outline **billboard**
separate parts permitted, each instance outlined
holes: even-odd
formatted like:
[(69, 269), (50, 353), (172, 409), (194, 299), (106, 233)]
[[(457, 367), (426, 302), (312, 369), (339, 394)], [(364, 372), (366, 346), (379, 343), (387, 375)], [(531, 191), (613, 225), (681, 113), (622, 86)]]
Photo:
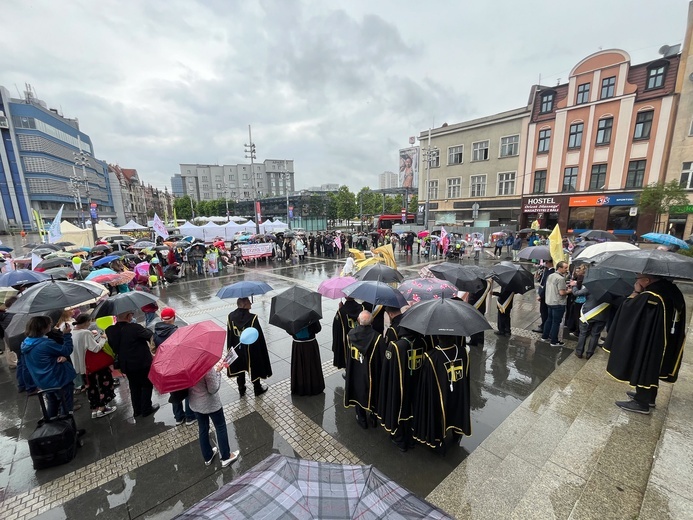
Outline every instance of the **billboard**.
[(419, 147), (411, 147), (399, 150), (399, 187), (418, 189), (419, 167)]

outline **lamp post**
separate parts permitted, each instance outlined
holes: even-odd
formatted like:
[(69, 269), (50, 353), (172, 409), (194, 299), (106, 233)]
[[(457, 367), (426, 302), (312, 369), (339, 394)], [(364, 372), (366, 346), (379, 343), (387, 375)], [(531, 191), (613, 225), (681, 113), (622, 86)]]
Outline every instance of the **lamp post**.
[(224, 183), (223, 185), (224, 191), (225, 204), (226, 208), (227, 224), (230, 220), (230, 217), (228, 201), (228, 194), (229, 188), (228, 184)]
[(286, 218), (289, 229), (292, 229), (291, 222), (290, 214), (289, 197), (289, 184), (290, 175), (286, 168), (286, 164), (283, 164), (281, 173), (280, 173), (284, 186), (286, 197)]
[(86, 170), (86, 166), (89, 164), (89, 157), (82, 149), (78, 152), (73, 152), (74, 161), (75, 165), (82, 167), (83, 181), (85, 185), (86, 194), (89, 206), (92, 232), (94, 243), (98, 242), (98, 237), (96, 227), (96, 220), (97, 216), (96, 207), (92, 205), (92, 201), (90, 193), (89, 183)]
[(251, 159), (251, 173), (253, 185), (253, 193), (254, 197), (253, 204), (253, 211), (255, 215), (256, 234), (260, 234), (258, 205), (258, 198), (257, 181), (255, 177), (254, 164), (254, 160), (256, 157), (256, 149), (255, 145), (252, 141), (251, 125), (248, 125), (249, 133), (249, 144), (244, 144), (246, 156), (245, 157)]
[(70, 188), (73, 194), (75, 202), (75, 211), (78, 212), (79, 210), (79, 216), (81, 224), (82, 230), (85, 227), (84, 222), (84, 215), (81, 197), (79, 185), (80, 185), (81, 181), (77, 176), (74, 164), (73, 167), (73, 174), (70, 180)]
[(431, 161), (435, 159), (439, 152), (438, 147), (431, 147), (431, 130), (429, 127), (428, 136), (428, 142), (427, 147), (423, 150), (423, 154), (426, 160), (426, 184), (425, 189), (426, 201), (424, 210), (425, 228), (427, 231), (429, 228), (429, 217), (430, 195), (431, 191), (430, 188), (430, 167)]

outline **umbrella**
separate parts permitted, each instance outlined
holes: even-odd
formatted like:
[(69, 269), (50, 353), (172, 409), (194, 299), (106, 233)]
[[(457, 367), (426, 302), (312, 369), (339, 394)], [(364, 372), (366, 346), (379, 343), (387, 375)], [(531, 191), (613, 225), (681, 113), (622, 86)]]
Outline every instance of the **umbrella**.
[(109, 252), (112, 251), (112, 247), (107, 245), (98, 245), (90, 249), (91, 254), (92, 253), (103, 253), (107, 251)]
[(649, 241), (670, 246), (676, 246), (683, 249), (689, 249), (690, 246), (683, 240), (676, 237), (672, 235), (660, 233), (647, 233), (643, 235), (642, 234), (641, 238)]
[(94, 261), (93, 265), (96, 267), (100, 267), (120, 258), (118, 255), (111, 254), (111, 255), (106, 256)]
[(405, 312), (399, 326), (427, 335), (469, 336), (492, 328), (487, 320), (475, 307), (463, 301), (441, 298), (416, 304)]
[(70, 253), (66, 251), (57, 251), (49, 254), (44, 257), (46, 259), (56, 258), (59, 257), (66, 258), (70, 258), (70, 259), (75, 255), (72, 253)]
[(135, 242), (132, 247), (136, 249), (142, 249), (157, 246), (154, 242), (146, 240), (140, 240), (136, 242)]
[(32, 255), (35, 255), (43, 257), (55, 253), (56, 251), (55, 249), (51, 249), (43, 247), (38, 247), (40, 248), (33, 249), (31, 252)]
[(86, 282), (78, 281), (56, 281), (50, 280), (35, 285), (24, 291), (15, 304), (8, 311), (12, 313), (33, 313), (79, 306), (94, 302), (108, 292), (103, 287)]
[(43, 270), (55, 267), (68, 267), (72, 265), (71, 258), (64, 258), (58, 257), (44, 260), (40, 262), (36, 265), (35, 270)]
[(284, 237), (287, 238), (293, 238), (295, 237), (295, 233), (292, 231), (287, 231), (284, 233)]
[(86, 280), (92, 280), (97, 277), (105, 275), (107, 275), (118, 274), (114, 270), (107, 268), (103, 268), (90, 272), (89, 274), (86, 278)]
[(134, 271), (136, 275), (144, 277), (148, 277), (149, 276), (150, 264), (147, 262), (140, 262), (135, 266)]
[(591, 230), (581, 233), (579, 236), (586, 238), (597, 240), (603, 240), (610, 241), (608, 240), (616, 241), (617, 237), (611, 233), (607, 231), (601, 230)]
[(160, 394), (186, 389), (195, 386), (216, 363), (221, 359), (226, 341), (226, 330), (212, 321), (204, 321), (176, 329), (158, 348), (150, 369), (148, 377)]
[(354, 277), (347, 276), (343, 277), (335, 277), (327, 279), (320, 283), (317, 290), (319, 293), (328, 298), (335, 299), (339, 299), (346, 296), (343, 289), (357, 282), (357, 281)]
[(73, 243), (68, 241), (62, 241), (60, 242), (56, 242), (55, 244), (56, 246), (65, 247), (73, 246), (77, 245)]
[(240, 298), (264, 294), (273, 289), (270, 285), (264, 282), (254, 281), (242, 281), (223, 287), (217, 292), (216, 296), (223, 299), (228, 298)]
[(157, 297), (148, 293), (140, 291), (130, 291), (130, 292), (118, 294), (107, 299), (102, 302), (96, 307), (92, 313), (92, 318), (95, 319), (104, 316), (116, 316), (123, 313), (136, 311), (147, 305), (157, 302)]
[(321, 294), (305, 289), (299, 286), (293, 286), (272, 298), (270, 312), (269, 323), (278, 326), (293, 335), (305, 327), (317, 321), (322, 318)]
[(166, 245), (160, 245), (150, 248), (154, 251), (169, 251), (170, 249), (170, 247)]
[(12, 252), (13, 250), (12, 248), (5, 246), (0, 246), (0, 251), (5, 252)]
[(70, 279), (75, 275), (75, 270), (71, 267), (54, 267), (46, 270), (42, 273), (54, 279), (65, 280)]
[(376, 281), (388, 283), (398, 283), (403, 281), (404, 277), (400, 272), (393, 268), (381, 263), (377, 263), (375, 264), (361, 269), (354, 275), (358, 280), (365, 281)]
[(422, 231), (417, 234), (418, 238), (425, 238), (429, 236), (430, 234), (430, 232), (426, 230), (425, 230), (423, 231)]
[(573, 260), (579, 259), (582, 261), (588, 261), (598, 255), (605, 252), (628, 251), (636, 251), (640, 249), (636, 246), (626, 242), (608, 242), (596, 243), (590, 242), (589, 245), (576, 254)]
[(32, 252), (37, 250), (38, 249), (47, 249), (53, 251), (58, 251), (62, 249), (63, 248), (55, 244), (47, 243), (37, 244), (33, 249), (32, 247)]
[(448, 283), (437, 278), (417, 278), (419, 279), (408, 280), (402, 283), (398, 289), (402, 294), (407, 302), (416, 302), (427, 301), (432, 299), (449, 298), (454, 298), (457, 294), (458, 290), (455, 286)]
[(118, 259), (132, 254), (129, 251), (125, 250), (119, 250), (113, 252), (109, 255), (107, 256), (111, 257), (115, 257)]
[(551, 260), (552, 258), (549, 247), (547, 246), (529, 246), (531, 247), (526, 247), (521, 250), (518, 255), (518, 258), (525, 260)]
[(493, 279), (500, 285), (505, 288), (509, 288), (513, 292), (517, 294), (523, 294), (534, 288), (534, 278), (532, 274), (521, 266), (508, 262), (502, 262), (492, 267)]
[(257, 519), (292, 518), (296, 519), (329, 518), (347, 519), (351, 518), (450, 519), (445, 513), (392, 481), (372, 466), (343, 465), (292, 458), (277, 454), (272, 455), (194, 505), (178, 517), (182, 520), (210, 518)]
[(375, 281), (361, 281), (351, 285), (343, 290), (345, 295), (356, 299), (365, 301), (374, 305), (383, 305), (389, 307), (401, 308), (407, 305), (407, 301), (401, 293), (386, 283)]
[(51, 279), (49, 278), (51, 277), (43, 273), (24, 269), (19, 269), (17, 270), (8, 272), (0, 275), (0, 287), (7, 287), (28, 285)]
[(12, 296), (16, 296), (18, 294), (18, 290), (12, 287), (0, 287), (0, 303), (5, 303), (6, 299)]
[(442, 263), (430, 267), (429, 270), (438, 278), (444, 279), (453, 284), (457, 289), (471, 292), (475, 292), (483, 288), (485, 284), (483, 280), (491, 276), (491, 271), (487, 269), (478, 266), (453, 264), (454, 263)]
[(518, 233), (528, 234), (533, 232), (537, 231), (537, 230), (530, 228), (526, 228), (519, 230)]
[(584, 279), (583, 284), (589, 291), (591, 295), (601, 302), (609, 302), (613, 301), (614, 297), (622, 297), (630, 295), (633, 291), (635, 280), (635, 273), (625, 271), (616, 269), (597, 266), (591, 266)]
[(647, 250), (615, 252), (600, 262), (598, 267), (606, 267), (619, 269), (635, 273), (650, 274), (654, 276), (693, 280), (693, 260), (689, 257), (676, 253), (654, 249)]
[(22, 247), (26, 249), (33, 249), (42, 245), (42, 244), (32, 242), (24, 245)]
[(26, 337), (25, 331), (28, 321), (35, 316), (49, 316), (55, 324), (57, 322), (63, 313), (63, 309), (52, 309), (54, 310), (35, 313), (22, 313), (14, 314), (10, 322), (5, 330), (5, 338), (7, 341), (9, 348), (16, 350), (20, 348), (21, 344)]

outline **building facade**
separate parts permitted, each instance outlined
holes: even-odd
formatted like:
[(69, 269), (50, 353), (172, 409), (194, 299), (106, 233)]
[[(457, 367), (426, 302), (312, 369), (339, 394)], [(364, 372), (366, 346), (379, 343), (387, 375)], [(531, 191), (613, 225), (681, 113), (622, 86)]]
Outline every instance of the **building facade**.
[(48, 108), (46, 103), (36, 98), (29, 85), (22, 99), (12, 98), (8, 90), (0, 86), (0, 131), (2, 138), (0, 149), (0, 228), (5, 231), (20, 229), (30, 230), (35, 227), (31, 212), (35, 209), (44, 220), (51, 220), (64, 204), (63, 218), (83, 225), (89, 218), (90, 209), (89, 202), (93, 203), (99, 218), (111, 219), (116, 217), (106, 164), (94, 158), (93, 144), (88, 135), (80, 131), (78, 120), (63, 117), (57, 110)]
[(418, 197), (420, 208), (428, 202), (428, 225), (443, 224), (481, 227), (504, 226), (516, 226), (520, 210), (521, 178), (522, 166), (525, 162), (527, 131), (532, 106), (517, 109), (469, 121), (433, 129), (429, 131), (420, 132), (421, 157)]
[(399, 179), (398, 174), (393, 172), (385, 171), (379, 175), (379, 189), (386, 189), (399, 187)]
[(122, 168), (118, 165), (108, 165), (109, 173), (115, 181), (115, 185), (119, 188), (114, 196), (115, 201), (120, 201), (120, 206), (116, 208), (117, 218), (117, 223), (123, 225), (131, 220), (146, 226), (155, 213), (163, 220), (167, 220), (172, 217), (173, 209), (173, 195), (166, 189), (160, 190), (142, 182), (136, 169)]
[(536, 221), (543, 228), (551, 228), (556, 224), (569, 233), (579, 233), (588, 229), (607, 229), (622, 235), (651, 231), (652, 219), (651, 215), (637, 215), (637, 196), (644, 186), (664, 179), (666, 161), (675, 114), (675, 86), (680, 57), (674, 53), (665, 54), (659, 59), (638, 65), (631, 65), (629, 54), (622, 50), (614, 49), (597, 52), (585, 58), (572, 69), (567, 83), (552, 87), (534, 86), (531, 120), (528, 127), (527, 151), (523, 177), (521, 226), (528, 227)]

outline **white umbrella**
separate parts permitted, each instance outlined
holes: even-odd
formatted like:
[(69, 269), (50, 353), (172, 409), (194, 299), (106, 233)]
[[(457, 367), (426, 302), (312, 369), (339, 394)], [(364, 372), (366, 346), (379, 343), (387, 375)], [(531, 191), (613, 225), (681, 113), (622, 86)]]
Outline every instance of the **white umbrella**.
[(573, 259), (579, 259), (583, 261), (587, 261), (597, 255), (606, 252), (628, 251), (633, 250), (639, 250), (638, 246), (625, 242), (604, 242), (588, 246)]

